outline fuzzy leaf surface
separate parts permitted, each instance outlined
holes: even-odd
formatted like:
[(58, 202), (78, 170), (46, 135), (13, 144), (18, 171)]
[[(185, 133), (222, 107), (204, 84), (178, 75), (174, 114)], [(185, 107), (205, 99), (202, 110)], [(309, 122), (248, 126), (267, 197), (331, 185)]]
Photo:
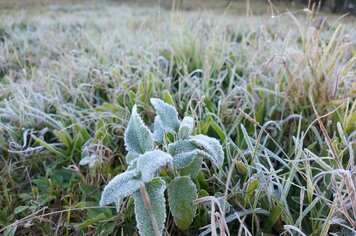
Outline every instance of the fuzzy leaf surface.
[(154, 107), (162, 123), (162, 126), (164, 130), (169, 132), (171, 133), (175, 133), (179, 130), (180, 122), (178, 118), (178, 114), (175, 108), (159, 99), (154, 98), (150, 98), (152, 99), (150, 100)]
[(203, 161), (203, 157), (199, 155), (197, 155), (192, 161), (189, 165), (183, 168), (179, 169), (179, 172), (181, 176), (190, 176), (191, 178), (195, 178), (198, 174)]
[(163, 143), (164, 139), (164, 131), (162, 123), (159, 116), (157, 115), (155, 118), (153, 127), (154, 125), (153, 139), (154, 141), (159, 143)]
[(154, 149), (152, 134), (138, 114), (136, 105), (132, 108), (132, 112), (130, 120), (127, 128), (125, 132), (124, 138), (126, 149), (127, 151), (132, 152), (139, 154), (142, 154), (148, 151), (150, 151)]
[[(150, 183), (146, 184), (147, 193), (152, 207), (153, 212), (159, 228), (161, 235), (162, 235), (164, 229), (166, 216), (164, 192), (166, 188), (165, 183), (161, 178), (154, 178)], [(147, 209), (140, 191), (137, 191), (133, 194), (135, 206), (135, 215), (139, 232), (141, 236), (155, 236), (155, 232), (153, 228), (150, 216)]]
[(196, 204), (194, 204), (194, 200), (198, 197), (197, 190), (196, 186), (189, 176), (184, 176), (182, 177), (177, 177), (173, 180), (171, 182), (168, 187), (168, 196), (170, 209), (172, 213), (175, 224), (182, 230), (187, 229), (193, 221), (197, 208)]
[(150, 182), (153, 178), (156, 172), (163, 168), (167, 165), (172, 163), (172, 156), (167, 153), (164, 152), (159, 150), (153, 150), (155, 151), (150, 151), (145, 153), (145, 154), (139, 156), (137, 160), (137, 169), (142, 172), (141, 173), (141, 178), (145, 183)]
[(133, 171), (128, 171), (120, 174), (113, 178), (105, 187), (101, 196), (100, 205), (100, 206), (104, 206), (109, 204), (114, 203), (116, 204), (120, 199), (128, 196), (139, 189), (142, 183), (142, 181), (141, 180), (137, 178), (137, 171), (135, 170), (131, 170)]
[(203, 135), (196, 135), (190, 137), (189, 140), (209, 154), (209, 156), (213, 164), (219, 167), (223, 166), (224, 157), (224, 153), (222, 147), (220, 143), (217, 139)]
[(169, 153), (173, 156), (181, 153), (194, 151), (195, 150), (197, 149), (193, 142), (185, 140), (179, 140), (173, 143), (169, 144), (168, 149), (169, 149)]
[(181, 139), (185, 139), (189, 137), (193, 132), (194, 128), (194, 119), (192, 117), (186, 116), (182, 121), (179, 128), (178, 137)]
[(125, 155), (125, 160), (128, 165), (132, 165), (130, 164), (139, 157), (139, 154), (132, 152), (128, 152), (126, 156)]

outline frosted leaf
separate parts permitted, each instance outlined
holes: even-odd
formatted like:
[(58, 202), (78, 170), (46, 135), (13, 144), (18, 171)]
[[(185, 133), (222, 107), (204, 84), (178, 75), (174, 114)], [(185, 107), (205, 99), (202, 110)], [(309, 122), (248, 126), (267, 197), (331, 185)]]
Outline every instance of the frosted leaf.
[(159, 99), (154, 98), (150, 98), (152, 99), (150, 100), (154, 107), (162, 123), (162, 126), (166, 132), (175, 133), (179, 130), (180, 122), (178, 118), (178, 114), (175, 108)]
[(164, 140), (164, 131), (163, 127), (162, 122), (159, 117), (158, 114), (155, 118), (154, 122), (154, 126), (153, 139), (154, 141), (162, 144)]
[[(154, 178), (150, 183), (146, 184), (147, 193), (152, 207), (153, 212), (161, 234), (162, 236), (164, 228), (166, 216), (165, 201), (164, 192), (166, 188), (165, 183), (161, 178)], [(152, 225), (151, 219), (144, 202), (140, 191), (137, 191), (133, 194), (135, 207), (135, 215), (139, 232), (141, 236), (151, 236), (156, 235)]]
[(169, 153), (173, 156), (178, 154), (180, 153), (193, 151), (197, 149), (193, 142), (184, 140), (179, 140), (173, 143), (169, 144), (168, 149), (169, 149)]
[(141, 177), (142, 181), (146, 182), (150, 182), (153, 178), (156, 172), (163, 168), (168, 164), (172, 164), (172, 156), (162, 151), (158, 150), (153, 150), (155, 151), (150, 151), (145, 153), (145, 154), (139, 156), (137, 160), (137, 170), (141, 171)]
[(197, 190), (196, 186), (189, 176), (184, 176), (182, 177), (177, 177), (173, 180), (171, 182), (168, 187), (168, 197), (170, 209), (172, 213), (175, 224), (181, 229), (184, 230), (188, 228), (193, 221), (197, 208), (196, 204), (194, 204), (194, 200), (196, 200), (198, 196), (197, 194)]
[(112, 203), (116, 204), (119, 200), (120, 199), (128, 196), (139, 189), (142, 182), (141, 180), (137, 178), (137, 172), (138, 171), (134, 170), (132, 171), (128, 171), (120, 174), (113, 178), (105, 187), (101, 196), (100, 205), (101, 206), (107, 205)]
[(131, 152), (128, 152), (126, 156), (125, 155), (125, 160), (128, 165), (132, 165), (130, 164), (139, 157), (139, 154)]
[(196, 145), (201, 148), (210, 155), (206, 157), (209, 157), (214, 165), (220, 167), (223, 165), (224, 157), (224, 153), (222, 147), (220, 143), (217, 139), (203, 135), (195, 135), (197, 136), (192, 136), (188, 139), (191, 141)]
[(180, 169), (189, 166), (194, 159), (198, 152), (198, 150), (192, 150), (194, 151), (180, 153), (176, 155), (173, 156), (173, 166), (178, 169)]
[[(173, 157), (173, 166), (178, 169), (180, 169), (188, 167), (194, 160), (197, 156), (206, 157), (210, 159), (211, 159), (210, 155), (204, 151), (196, 148), (192, 141), (183, 140), (179, 140), (169, 145), (169, 151), (170, 153)], [(198, 164), (197, 162), (195, 166), (199, 165)]]
[(126, 149), (127, 151), (142, 154), (148, 151), (150, 151), (154, 149), (153, 141), (151, 132), (146, 126), (138, 114), (136, 105), (132, 108), (132, 112), (130, 120), (127, 128), (125, 132), (124, 138)]
[(130, 164), (127, 169), (127, 171), (136, 170), (137, 170), (137, 159), (133, 160)]
[(181, 139), (185, 139), (189, 137), (193, 132), (194, 128), (194, 119), (192, 117), (186, 116), (181, 123), (180, 126), (178, 134), (178, 137)]
[(186, 176), (185, 175), (192, 177), (190, 178), (195, 178), (198, 174), (200, 170), (201, 164), (202, 166), (203, 157), (199, 155), (197, 155), (188, 166), (185, 167), (178, 170), (180, 175), (182, 176)]

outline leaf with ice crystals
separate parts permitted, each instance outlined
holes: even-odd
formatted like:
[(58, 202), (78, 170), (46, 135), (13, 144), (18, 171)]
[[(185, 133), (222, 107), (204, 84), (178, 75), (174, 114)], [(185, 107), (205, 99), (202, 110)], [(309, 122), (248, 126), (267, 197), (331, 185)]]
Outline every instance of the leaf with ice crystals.
[(189, 137), (193, 132), (194, 128), (194, 119), (192, 117), (186, 116), (182, 121), (180, 125), (178, 133), (178, 137), (181, 139), (185, 139)]
[(126, 156), (125, 155), (125, 160), (128, 165), (132, 165), (130, 164), (139, 157), (139, 154), (131, 152), (128, 152)]
[(130, 120), (127, 128), (125, 132), (124, 138), (126, 149), (127, 151), (142, 154), (148, 151), (150, 151), (154, 149), (152, 134), (151, 132), (146, 126), (138, 114), (136, 105), (132, 108), (132, 112)]
[(159, 116), (157, 115), (155, 118), (154, 122), (154, 126), (153, 139), (155, 142), (163, 144), (164, 138), (164, 131), (162, 123)]
[(202, 166), (203, 157), (199, 155), (197, 155), (188, 166), (184, 167), (185, 168), (178, 169), (180, 176), (187, 176), (185, 175), (192, 177), (190, 178), (195, 178), (198, 174), (200, 170), (201, 164)]
[(182, 177), (177, 177), (173, 180), (171, 182), (168, 187), (168, 197), (170, 209), (172, 213), (175, 224), (181, 229), (187, 229), (193, 221), (197, 208), (196, 204), (193, 202), (198, 198), (196, 186), (189, 176), (184, 176)]
[(117, 203), (120, 199), (128, 196), (139, 189), (142, 183), (142, 181), (137, 177), (139, 173), (135, 170), (132, 171), (128, 171), (120, 174), (113, 178), (105, 187), (101, 196), (100, 205), (100, 206), (104, 206), (113, 203), (117, 204)]
[(172, 156), (173, 156), (173, 163), (172, 163), (174, 167), (179, 169), (184, 168), (189, 166), (197, 156), (206, 157), (210, 159), (211, 159), (210, 155), (204, 151), (196, 148), (192, 141), (183, 140), (179, 140), (169, 145), (169, 151)]
[[(166, 188), (165, 183), (161, 178), (154, 178), (150, 183), (146, 184), (147, 194), (149, 198), (152, 208), (154, 217), (155, 217), (161, 235), (162, 235), (164, 228), (166, 216), (165, 201), (164, 192)], [(139, 232), (141, 236), (150, 236), (155, 235), (155, 233), (151, 220), (150, 216), (140, 191), (136, 191), (133, 195), (134, 199), (135, 211), (135, 215)]]
[(206, 157), (209, 157), (214, 165), (220, 167), (223, 165), (224, 157), (224, 153), (222, 147), (220, 143), (217, 139), (203, 135), (197, 135), (189, 137), (191, 138), (188, 140), (192, 142), (200, 148), (201, 148), (210, 155)]
[(126, 171), (137, 170), (137, 159), (136, 159), (132, 161), (128, 167)]
[(173, 156), (181, 153), (193, 151), (197, 149), (193, 142), (185, 140), (179, 140), (173, 143), (169, 144), (168, 149), (169, 149), (169, 153)]
[(141, 171), (141, 178), (145, 183), (150, 182), (153, 178), (156, 172), (163, 168), (167, 165), (172, 163), (172, 156), (162, 151), (158, 150), (153, 150), (155, 151), (150, 151), (145, 153), (145, 154), (139, 156), (137, 160), (137, 170)]
[(173, 156), (173, 163), (172, 163), (175, 168), (180, 169), (189, 166), (194, 159), (198, 153), (198, 150), (192, 150), (194, 151), (187, 152), (183, 152)]
[(178, 131), (180, 124), (180, 122), (178, 118), (178, 114), (175, 108), (159, 99), (154, 98), (150, 98), (152, 99), (150, 100), (154, 107), (161, 121), (163, 129), (168, 132), (172, 133), (176, 133)]

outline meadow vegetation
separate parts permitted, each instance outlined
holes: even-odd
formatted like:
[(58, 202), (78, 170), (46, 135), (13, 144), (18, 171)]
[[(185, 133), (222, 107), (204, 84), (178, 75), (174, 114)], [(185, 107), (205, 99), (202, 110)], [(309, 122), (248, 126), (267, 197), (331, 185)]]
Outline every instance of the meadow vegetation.
[[(212, 161), (205, 159), (199, 173), (192, 178), (198, 192), (195, 217), (188, 229), (178, 229), (167, 206), (164, 235), (215, 235), (223, 232), (227, 235), (353, 235), (356, 231), (356, 34), (354, 18), (318, 14), (316, 9), (303, 9), (281, 14), (272, 6), (266, 4), (267, 14), (253, 15), (253, 6), (239, 14), (227, 10), (217, 12), (206, 9), (186, 11), (168, 10), (159, 7), (123, 5), (104, 3), (48, 5), (34, 9), (0, 9), (0, 235), (137, 235), (133, 197), (123, 197), (119, 213), (114, 205), (102, 207), (99, 203), (103, 189), (114, 177), (128, 170), (124, 137), (134, 105), (145, 124), (152, 130), (156, 113), (150, 102), (150, 98), (159, 98), (175, 107), (180, 118), (191, 116), (194, 120), (194, 135), (201, 134), (216, 138), (224, 149), (223, 165), (217, 169)], [(91, 165), (79, 165), (82, 159), (90, 160)], [(170, 175), (161, 171), (158, 175)]]

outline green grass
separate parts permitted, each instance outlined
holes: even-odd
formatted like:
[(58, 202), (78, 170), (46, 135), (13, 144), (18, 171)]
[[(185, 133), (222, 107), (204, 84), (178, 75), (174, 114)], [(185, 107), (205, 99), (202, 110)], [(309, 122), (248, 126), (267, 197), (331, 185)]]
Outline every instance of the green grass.
[[(326, 235), (334, 233), (341, 235), (353, 235), (356, 231), (356, 73), (355, 25), (349, 17), (338, 21), (334, 15), (325, 20), (311, 12), (299, 10), (294, 13), (255, 15), (216, 12), (203, 10), (182, 12), (160, 9), (156, 7), (90, 3), (85, 5), (46, 5), (38, 9), (20, 10), (3, 9), (0, 17), (0, 235), (106, 235), (111, 233), (119, 235), (132, 235), (136, 232), (132, 198), (125, 199), (119, 214), (114, 207), (99, 208), (98, 203), (104, 186), (116, 175), (126, 169), (123, 135), (130, 116), (129, 112), (136, 103), (146, 124), (153, 124), (154, 112), (149, 102), (150, 97), (163, 98), (170, 94), (180, 116), (189, 115), (200, 121), (197, 128), (199, 132), (219, 139), (225, 150), (225, 162), (222, 170), (215, 170), (208, 162), (195, 180), (200, 189), (196, 219), (187, 231), (179, 231), (174, 225), (169, 211), (166, 226), (167, 235), (197, 235), (204, 232), (208, 234), (217, 227), (227, 224), (230, 235)], [(78, 165), (86, 149), (103, 158), (103, 162), (92, 169)], [(211, 222), (211, 209), (215, 209), (216, 220)]]

